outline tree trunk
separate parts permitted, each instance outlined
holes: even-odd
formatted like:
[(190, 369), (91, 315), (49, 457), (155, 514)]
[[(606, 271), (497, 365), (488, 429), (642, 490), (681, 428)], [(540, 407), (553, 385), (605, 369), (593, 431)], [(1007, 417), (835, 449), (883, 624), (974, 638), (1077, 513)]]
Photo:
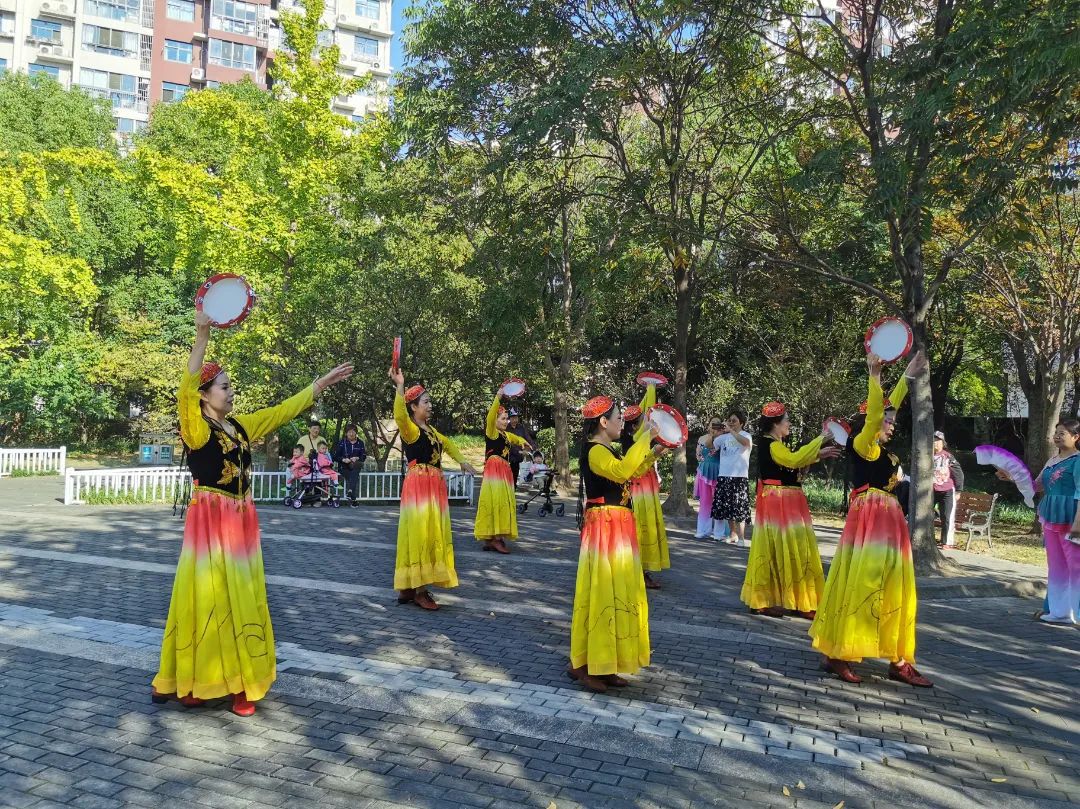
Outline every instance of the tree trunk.
[[(691, 318), (693, 302), (692, 276), (690, 267), (682, 251), (676, 250), (673, 262), (674, 267), (676, 310), (676, 330), (674, 344), (674, 379), (673, 392), (675, 409), (685, 415), (687, 411), (687, 381)], [(687, 491), (687, 454), (685, 445), (673, 450), (672, 480), (668, 497), (664, 504), (664, 512), (674, 516), (689, 516), (691, 512)]]
[(937, 429), (944, 429), (948, 398), (951, 382), (963, 358), (964, 350), (962, 345), (957, 348), (944, 352), (943, 357), (931, 371), (929, 381), (934, 418), (934, 424)]
[(1064, 404), (1067, 373), (1062, 369), (1057, 373), (1047, 373), (1043, 368), (1038, 368), (1033, 376), (1034, 385), (1028, 399), (1028, 408), (1029, 414), (1025, 447), (1025, 460), (1033, 474), (1038, 474), (1052, 453), (1053, 434)]
[(276, 430), (266, 436), (265, 443), (265, 471), (278, 471), (279, 467), (279, 438)]
[[(913, 555), (916, 572), (920, 574), (940, 572), (943, 557), (937, 547), (934, 525), (933, 488), (933, 450), (934, 412), (929, 373), (923, 373), (910, 382), (911, 418), (912, 430), (909, 472), (911, 479), (909, 506), (909, 522)], [(909, 313), (908, 317), (913, 329), (916, 347), (926, 351), (927, 339), (925, 324), (919, 322)]]

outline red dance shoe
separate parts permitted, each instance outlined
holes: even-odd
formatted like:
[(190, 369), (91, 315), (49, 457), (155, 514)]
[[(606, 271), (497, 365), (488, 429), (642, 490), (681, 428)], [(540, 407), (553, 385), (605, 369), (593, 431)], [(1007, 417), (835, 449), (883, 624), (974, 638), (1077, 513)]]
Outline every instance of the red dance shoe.
[(400, 591), (396, 602), (399, 604), (411, 603), (414, 599), (415, 595), (415, 590), (412, 588), (408, 588)]
[(249, 717), (254, 715), (256, 711), (255, 703), (247, 700), (245, 692), (241, 692), (233, 695), (233, 702), (230, 711), (240, 717)]
[(647, 571), (644, 575), (644, 579), (645, 585), (647, 589), (661, 589), (660, 583), (653, 578)]
[(848, 662), (842, 660), (829, 658), (823, 665), (823, 669), (834, 674), (840, 679), (846, 682), (857, 684), (862, 682), (862, 678), (855, 674)]
[(606, 693), (607, 686), (603, 679), (588, 674), (587, 666), (583, 666), (576, 668), (567, 668), (567, 675), (591, 691), (597, 693)]
[(894, 663), (890, 665), (888, 675), (889, 679), (900, 681), (916, 687), (928, 688), (933, 686), (932, 682), (922, 675), (913, 666), (905, 662), (899, 665)]
[(783, 618), (785, 615), (785, 611), (782, 607), (776, 606), (771, 606), (763, 609), (751, 609), (752, 614), (775, 618)]
[(606, 685), (617, 688), (629, 687), (629, 682), (625, 679), (616, 674), (602, 676), (601, 678)]
[(816, 617), (816, 610), (810, 610), (808, 611), (792, 611), (792, 615), (803, 619), (813, 621)]
[(435, 601), (428, 591), (417, 591), (414, 598), (415, 604), (425, 610), (434, 611), (439, 609), (439, 605)]
[(503, 539), (501, 538), (496, 538), (492, 544), (495, 551), (501, 554), (509, 554), (510, 552)]

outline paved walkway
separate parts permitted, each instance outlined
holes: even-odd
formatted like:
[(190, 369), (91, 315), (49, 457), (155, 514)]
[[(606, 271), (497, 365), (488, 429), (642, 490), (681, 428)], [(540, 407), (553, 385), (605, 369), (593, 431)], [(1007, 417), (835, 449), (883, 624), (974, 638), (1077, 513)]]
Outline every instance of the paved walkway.
[[(260, 509), (280, 677), (254, 719), (241, 720), (217, 705), (192, 710), (148, 701), (182, 528), (166, 507), (62, 507), (56, 480), (0, 481), (0, 806), (421, 807), (577, 807), (822, 806), (1061, 807), (1080, 800), (1080, 631), (1032, 622), (1040, 599), (1015, 597), (1039, 571), (959, 554), (959, 577), (924, 584), (920, 609), (918, 666), (938, 683), (927, 691), (888, 681), (881, 660), (864, 664), (864, 685), (850, 686), (821, 674), (801, 620), (750, 617), (736, 599), (747, 552), (671, 533), (673, 569), (662, 574), (663, 590), (649, 593), (654, 664), (622, 692), (600, 696), (579, 691), (564, 675), (578, 540), (572, 518), (525, 516), (511, 557), (478, 552), (468, 509), (453, 510), (461, 588), (437, 595), (444, 608), (435, 614), (396, 604), (390, 585), (397, 515), (395, 508), (292, 511), (270, 506)], [(830, 556), (836, 533), (822, 530), (822, 550)]]

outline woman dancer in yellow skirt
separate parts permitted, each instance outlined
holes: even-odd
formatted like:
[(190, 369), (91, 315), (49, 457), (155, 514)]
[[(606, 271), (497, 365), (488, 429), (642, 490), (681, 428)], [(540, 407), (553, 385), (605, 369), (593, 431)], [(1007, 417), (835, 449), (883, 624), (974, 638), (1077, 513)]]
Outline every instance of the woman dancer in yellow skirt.
[(635, 673), (650, 662), (650, 647), (647, 603), (629, 485), (630, 477), (650, 453), (651, 432), (647, 430), (623, 457), (611, 444), (620, 437), (623, 423), (618, 407), (606, 395), (590, 399), (583, 408), (584, 432), (579, 459), (581, 478), (578, 509), (584, 509), (572, 621), (569, 675), (591, 691), (604, 692), (609, 687), (622, 687), (628, 684), (618, 673)]
[(896, 411), (907, 394), (907, 379), (921, 373), (927, 365), (921, 351), (911, 361), (886, 404), (881, 385), (882, 360), (873, 354), (868, 357), (870, 375), (865, 424), (856, 419), (850, 440), (853, 485), (848, 514), (816, 618), (809, 631), (814, 646), (825, 655), (824, 668), (847, 682), (862, 682), (849, 665), (866, 657), (890, 659), (889, 677), (921, 688), (933, 685), (913, 667), (915, 651), (916, 589), (908, 525), (894, 491), (898, 480), (899, 458), (883, 448), (893, 435)]
[(476, 540), (484, 542), (483, 550), (509, 554), (505, 539), (516, 540), (518, 533), (516, 515), (516, 503), (513, 478), (509, 460), (511, 446), (527, 447), (528, 443), (521, 437), (507, 431), (509, 419), (506, 409), (500, 405), (504, 389), (500, 387), (487, 414), (485, 428), (485, 464), (474, 529)]
[[(668, 542), (660, 498), (659, 478), (655, 468), (655, 461), (667, 451), (658, 447), (644, 459), (631, 477), (631, 495), (645, 584), (648, 589), (660, 589), (660, 584), (650, 573), (670, 568)], [(627, 407), (623, 415), (624, 426), (620, 436), (620, 443), (624, 452), (628, 452), (631, 446), (644, 435), (651, 433), (643, 414), (657, 402), (656, 385), (649, 384), (640, 405)]]
[(174, 696), (187, 706), (200, 705), (204, 700), (232, 695), (232, 712), (243, 717), (255, 714), (254, 702), (263, 698), (276, 677), (274, 638), (267, 600), (258, 519), (249, 489), (252, 467), (250, 445), (309, 408), (320, 392), (352, 375), (352, 365), (341, 365), (283, 403), (248, 414), (232, 415), (234, 391), (229, 376), (217, 363), (204, 363), (211, 327), (209, 318), (200, 311), (196, 316), (196, 338), (178, 393), (179, 424), (193, 480), (193, 496), (186, 514), (184, 534), (161, 649), (159, 670), (152, 683), (152, 700), (159, 704)]
[(781, 443), (790, 433), (790, 422), (784, 404), (771, 402), (763, 407), (759, 424), (758, 453), (758, 491), (755, 508), (755, 520), (746, 571), (740, 597), (753, 613), (773, 617), (782, 617), (788, 612), (812, 620), (824, 585), (824, 576), (808, 506), (801, 484), (803, 471), (818, 460), (839, 456), (840, 448), (821, 446), (829, 434), (826, 430), (819, 437), (794, 452)]
[(413, 603), (426, 610), (438, 610), (438, 605), (426, 588), (431, 585), (447, 588), (457, 587), (458, 582), (455, 568), (447, 486), (441, 467), (443, 451), (450, 455), (467, 474), (475, 474), (475, 470), (466, 462), (455, 443), (428, 424), (433, 408), (430, 397), (420, 384), (404, 390), (404, 374), (393, 367), (388, 373), (396, 388), (394, 416), (402, 440), (407, 469), (402, 489), (393, 587), (399, 591), (398, 603)]

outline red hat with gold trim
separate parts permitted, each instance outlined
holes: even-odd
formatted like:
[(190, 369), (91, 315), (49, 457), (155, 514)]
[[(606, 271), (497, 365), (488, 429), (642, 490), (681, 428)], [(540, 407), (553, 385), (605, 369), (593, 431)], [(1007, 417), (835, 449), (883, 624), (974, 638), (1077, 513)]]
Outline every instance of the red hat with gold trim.
[[(868, 411), (868, 401), (863, 401), (859, 406), (858, 411), (860, 415), (866, 415)], [(886, 397), (883, 401), (883, 407), (885, 410), (892, 409), (891, 401)]]
[(405, 401), (410, 403), (415, 401), (421, 397), (425, 393), (425, 389), (422, 385), (416, 384), (407, 389), (404, 394)]
[(205, 362), (202, 366), (200, 373), (200, 387), (206, 385), (214, 380), (223, 370), (221, 366), (215, 362)]
[(638, 419), (642, 414), (641, 407), (635, 404), (627, 407), (622, 414), (625, 421), (629, 422)]
[(585, 419), (592, 419), (600, 417), (611, 410), (614, 404), (613, 400), (609, 397), (605, 396), (596, 396), (587, 401), (582, 408), (582, 414)]
[(765, 404), (762, 408), (761, 413), (763, 416), (773, 418), (782, 416), (786, 413), (786, 409), (784, 405), (777, 401), (772, 401)]

